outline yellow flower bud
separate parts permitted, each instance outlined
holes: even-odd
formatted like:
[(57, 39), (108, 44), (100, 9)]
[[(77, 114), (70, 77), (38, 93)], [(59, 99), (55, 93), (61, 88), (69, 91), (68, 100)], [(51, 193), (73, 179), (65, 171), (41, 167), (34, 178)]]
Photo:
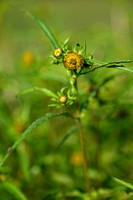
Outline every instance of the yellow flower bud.
[(59, 97), (59, 101), (61, 104), (65, 104), (67, 102), (68, 98), (66, 95), (63, 95)]
[(58, 48), (54, 50), (53, 54), (55, 58), (57, 58), (61, 56), (62, 54), (62, 49), (60, 48)]

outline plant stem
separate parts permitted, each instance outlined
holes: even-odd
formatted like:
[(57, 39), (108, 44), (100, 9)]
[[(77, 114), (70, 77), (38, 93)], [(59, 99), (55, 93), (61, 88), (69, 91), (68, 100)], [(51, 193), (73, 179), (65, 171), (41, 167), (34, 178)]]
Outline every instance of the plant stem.
[[(90, 181), (88, 175), (88, 169), (86, 156), (85, 147), (84, 133), (83, 130), (80, 117), (80, 112), (79, 105), (78, 94), (77, 92), (76, 107), (76, 123), (78, 127), (79, 133), (80, 146), (83, 158), (83, 168), (84, 176), (86, 187), (87, 192), (90, 193)], [(77, 84), (77, 80), (76, 78), (75, 84), (75, 88), (78, 92)]]
[(77, 127), (78, 125), (79, 134), (80, 144), (81, 150), (83, 157), (83, 168), (84, 176), (86, 187), (87, 192), (90, 193), (90, 183), (88, 175), (88, 170), (87, 161), (85, 153), (85, 146), (84, 135), (82, 125), (80, 119), (76, 119)]

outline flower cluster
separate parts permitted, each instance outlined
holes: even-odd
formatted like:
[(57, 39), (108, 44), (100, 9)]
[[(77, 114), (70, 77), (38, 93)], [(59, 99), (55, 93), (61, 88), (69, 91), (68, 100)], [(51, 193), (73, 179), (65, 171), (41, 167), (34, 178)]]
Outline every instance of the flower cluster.
[(85, 48), (81, 47), (79, 44), (73, 45), (73, 46), (70, 50), (68, 47), (66, 43), (64, 43), (61, 47), (54, 50), (53, 54), (52, 58), (53, 56), (53, 63), (56, 64), (63, 63), (64, 67), (70, 70), (76, 70), (80, 68), (81, 69), (85, 68), (86, 67), (90, 66), (90, 63), (88, 61), (88, 57), (86, 55)]
[(59, 91), (57, 95), (58, 97), (54, 99), (51, 100), (55, 101), (55, 103), (50, 105), (51, 106), (55, 106), (58, 108), (62, 107), (63, 106), (69, 107), (70, 106), (73, 104), (77, 97), (76, 81), (78, 76), (80, 75), (82, 70), (86, 68), (86, 67), (89, 68), (91, 67), (90, 57), (86, 56), (86, 48), (83, 47), (78, 44), (78, 43), (72, 46), (72, 48), (68, 48), (68, 44), (67, 46), (68, 40), (67, 40), (58, 48), (57, 48), (53, 51), (53, 55), (51, 56), (53, 59), (53, 63), (58, 65), (59, 64), (63, 64), (66, 69), (67, 74), (69, 78), (70, 83), (70, 87), (62, 88), (60, 92)]

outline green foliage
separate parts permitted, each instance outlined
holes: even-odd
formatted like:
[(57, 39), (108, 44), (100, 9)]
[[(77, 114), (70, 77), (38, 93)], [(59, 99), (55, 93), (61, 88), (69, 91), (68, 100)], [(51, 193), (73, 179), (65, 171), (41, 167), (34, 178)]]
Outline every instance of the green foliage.
[(131, 189), (133, 192), (133, 185), (129, 183), (124, 181), (124, 180), (119, 179), (115, 177), (111, 177), (113, 181), (122, 185), (126, 187)]
[(3, 190), (7, 190), (5, 191), (12, 195), (15, 199), (22, 200), (27, 200), (26, 196), (17, 188), (19, 187), (17, 187), (11, 183), (6, 181), (2, 183), (0, 183), (0, 189)]
[(29, 135), (30, 132), (34, 129), (40, 124), (45, 121), (51, 118), (63, 115), (68, 116), (70, 116), (70, 114), (65, 112), (61, 113), (49, 113), (47, 114), (43, 117), (39, 119), (38, 119), (29, 126), (28, 128), (15, 143), (10, 147), (9, 148), (7, 153), (4, 157), (0, 163), (0, 166), (2, 166), (6, 160), (17, 146), (24, 140), (27, 135)]

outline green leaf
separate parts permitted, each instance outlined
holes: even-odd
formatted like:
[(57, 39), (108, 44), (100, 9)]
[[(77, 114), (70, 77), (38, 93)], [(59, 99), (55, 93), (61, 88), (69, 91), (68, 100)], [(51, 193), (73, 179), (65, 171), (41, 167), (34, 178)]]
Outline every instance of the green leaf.
[(1, 161), (0, 164), (0, 166), (2, 166), (6, 160), (17, 146), (18, 146), (18, 144), (24, 140), (26, 136), (30, 134), (30, 132), (34, 129), (40, 124), (45, 121), (51, 118), (63, 115), (68, 116), (70, 117), (71, 115), (67, 112), (63, 112), (61, 113), (49, 113), (47, 114), (43, 117), (38, 119), (31, 124), (28, 128), (28, 129), (25, 130), (21, 136), (12, 146), (13, 147), (9, 147), (9, 148), (6, 155), (4, 157)]
[(17, 94), (17, 96), (20, 95), (26, 94), (30, 92), (39, 91), (43, 92), (44, 94), (50, 97), (58, 98), (58, 96), (50, 90), (49, 90), (45, 88), (33, 87), (35, 88), (32, 88), (22, 91)]
[(90, 61), (94, 63), (94, 64), (106, 66), (109, 65), (121, 64), (126, 63), (133, 63), (133, 60), (124, 60), (120, 61), (108, 62), (109, 63), (105, 62), (99, 61), (98, 60), (90, 59)]
[(99, 60), (90, 59), (90, 62), (93, 62), (94, 64), (101, 65), (108, 64), (106, 62), (98, 61)]
[(49, 39), (54, 49), (59, 48), (60, 47), (57, 41), (49, 28), (42, 20), (34, 16), (33, 17), (33, 18), (37, 24), (38, 24), (41, 29)]
[(5, 181), (6, 182), (2, 182), (0, 185), (1, 189), (4, 189), (5, 190), (14, 196), (15, 199), (22, 200), (27, 200), (26, 196), (13, 184), (9, 182)]
[(67, 133), (63, 138), (58, 145), (55, 150), (59, 150), (60, 148), (72, 134), (77, 130), (77, 126), (72, 126)]
[(133, 60), (124, 60), (120, 61), (117, 61), (106, 63), (106, 65), (121, 64), (128, 63), (133, 63)]
[(69, 37), (65, 39), (62, 44), (63, 47), (67, 45), (70, 39), (70, 37)]
[(46, 23), (37, 17), (28, 12), (24, 10), (22, 11), (29, 16), (29, 17), (33, 19), (43, 32), (44, 33), (47, 38), (48, 36), (48, 38), (50, 41), (54, 49), (61, 47), (60, 46), (58, 42), (55, 38), (49, 27), (46, 25)]
[(111, 65), (113, 66), (108, 66), (108, 68), (114, 68), (126, 71), (133, 73), (133, 69), (128, 68), (122, 65), (123, 66)]
[(100, 68), (104, 68), (102, 67), (109, 68), (115, 68), (126, 71), (131, 72), (133, 73), (133, 70), (124, 66), (125, 65), (120, 65), (118, 64), (127, 63), (133, 63), (133, 61), (131, 60), (127, 60), (119, 61), (111, 62), (107, 63), (99, 61), (92, 59), (90, 59), (86, 62), (92, 61), (90, 62), (94, 62), (92, 63), (100, 66), (97, 66), (80, 74), (80, 75), (84, 75), (96, 70)]
[(128, 188), (131, 188), (129, 189), (133, 190), (133, 185), (129, 183), (115, 177), (111, 177), (114, 182), (115, 180), (115, 182), (125, 186)]

